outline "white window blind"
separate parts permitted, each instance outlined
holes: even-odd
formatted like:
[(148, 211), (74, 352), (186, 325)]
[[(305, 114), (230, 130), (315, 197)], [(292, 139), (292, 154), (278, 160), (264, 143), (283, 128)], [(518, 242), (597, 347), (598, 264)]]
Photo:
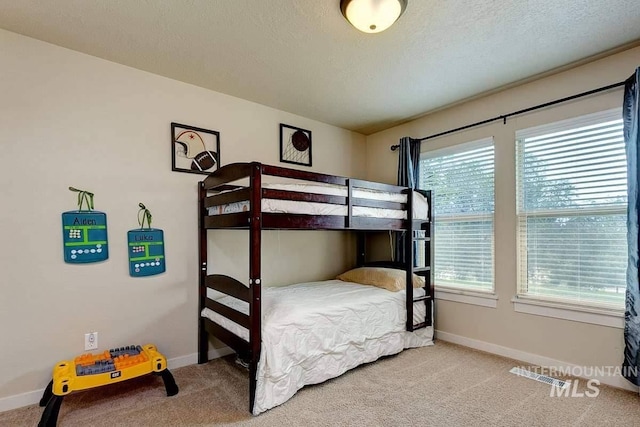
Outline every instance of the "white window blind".
[(626, 233), (627, 182), (626, 159), (620, 109), (591, 115), (516, 132), (517, 160), (517, 198), (519, 262), (519, 294), (537, 298), (559, 300), (571, 303), (619, 308), (624, 304), (627, 255)]
[(493, 291), (494, 281), (493, 219), (494, 215), (494, 148), (493, 139), (491, 138), (443, 150), (423, 153), (421, 159), (420, 188), (433, 191), (434, 236), (434, 279), (436, 287), (449, 287), (480, 291)]

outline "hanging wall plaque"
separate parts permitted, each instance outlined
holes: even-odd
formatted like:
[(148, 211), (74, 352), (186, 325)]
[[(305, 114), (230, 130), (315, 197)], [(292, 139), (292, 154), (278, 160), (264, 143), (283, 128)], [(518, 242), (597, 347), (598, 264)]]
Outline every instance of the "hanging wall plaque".
[(280, 161), (284, 163), (288, 163), (308, 166), (312, 166), (312, 132), (308, 130), (303, 129), (293, 126), (280, 123)]
[[(138, 277), (149, 276), (159, 274), (164, 272), (166, 268), (164, 252), (164, 245), (163, 230), (151, 228), (152, 215), (145, 205), (141, 203), (139, 205), (138, 221), (141, 228), (128, 231), (128, 237), (129, 269), (131, 277)], [(145, 221), (148, 225), (145, 229)]]
[[(64, 261), (68, 263), (90, 263), (108, 260), (107, 222), (106, 213), (94, 211), (93, 198), (93, 193), (69, 187), (69, 190), (78, 193), (78, 211), (70, 211), (62, 213), (63, 245)], [(86, 203), (86, 209), (82, 208)]]

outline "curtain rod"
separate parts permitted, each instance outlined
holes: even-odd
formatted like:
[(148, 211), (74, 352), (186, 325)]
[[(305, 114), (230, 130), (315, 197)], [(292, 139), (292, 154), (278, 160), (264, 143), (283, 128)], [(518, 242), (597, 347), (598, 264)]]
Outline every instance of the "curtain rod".
[[(625, 81), (620, 82), (609, 85), (570, 96), (531, 107), (523, 109), (467, 125), (418, 139), (420, 142), (453, 133), (493, 122), (499, 120), (503, 120), (503, 124), (506, 124), (507, 118), (547, 107), (597, 93), (613, 89), (625, 85)], [(390, 146), (391, 151), (395, 151), (399, 148), (398, 144)]]

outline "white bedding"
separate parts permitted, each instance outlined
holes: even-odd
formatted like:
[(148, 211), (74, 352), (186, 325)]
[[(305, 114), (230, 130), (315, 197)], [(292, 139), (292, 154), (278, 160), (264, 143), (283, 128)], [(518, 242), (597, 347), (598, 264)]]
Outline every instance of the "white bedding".
[[(325, 203), (295, 201), (275, 199), (262, 199), (262, 212), (275, 213), (284, 213), (318, 215), (329, 215), (348, 216), (348, 206)], [(324, 184), (264, 184), (263, 188), (318, 194), (341, 196), (345, 197), (349, 194), (347, 188), (343, 186)], [(406, 219), (406, 213), (401, 210), (353, 206), (353, 216), (394, 219)], [(408, 197), (403, 194), (392, 193), (354, 188), (352, 197), (401, 203), (406, 203)], [(241, 212), (249, 210), (249, 201), (242, 201), (209, 208), (209, 215), (216, 215)], [(428, 219), (428, 204), (425, 197), (414, 191), (414, 219)]]
[[(262, 347), (257, 376), (257, 386), (254, 410), (255, 415), (285, 402), (305, 385), (316, 384), (337, 376), (361, 364), (374, 361), (382, 356), (395, 354), (406, 348), (424, 346), (432, 344), (433, 331), (432, 326), (412, 333), (405, 332), (405, 292), (392, 292), (379, 288), (335, 280), (278, 287), (263, 288), (262, 322)], [(248, 341), (248, 330), (206, 308), (200, 313)], [(217, 301), (247, 313), (249, 304), (226, 295)], [(425, 317), (424, 304), (415, 304), (414, 323), (422, 322)], [(416, 296), (423, 294), (425, 290), (415, 289)]]

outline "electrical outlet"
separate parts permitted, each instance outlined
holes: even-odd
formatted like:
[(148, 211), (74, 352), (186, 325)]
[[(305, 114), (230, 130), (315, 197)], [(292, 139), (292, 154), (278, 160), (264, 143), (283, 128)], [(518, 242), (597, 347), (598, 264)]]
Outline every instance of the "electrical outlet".
[(92, 332), (90, 333), (86, 333), (85, 336), (85, 350), (94, 350), (98, 348), (98, 333), (96, 332)]

